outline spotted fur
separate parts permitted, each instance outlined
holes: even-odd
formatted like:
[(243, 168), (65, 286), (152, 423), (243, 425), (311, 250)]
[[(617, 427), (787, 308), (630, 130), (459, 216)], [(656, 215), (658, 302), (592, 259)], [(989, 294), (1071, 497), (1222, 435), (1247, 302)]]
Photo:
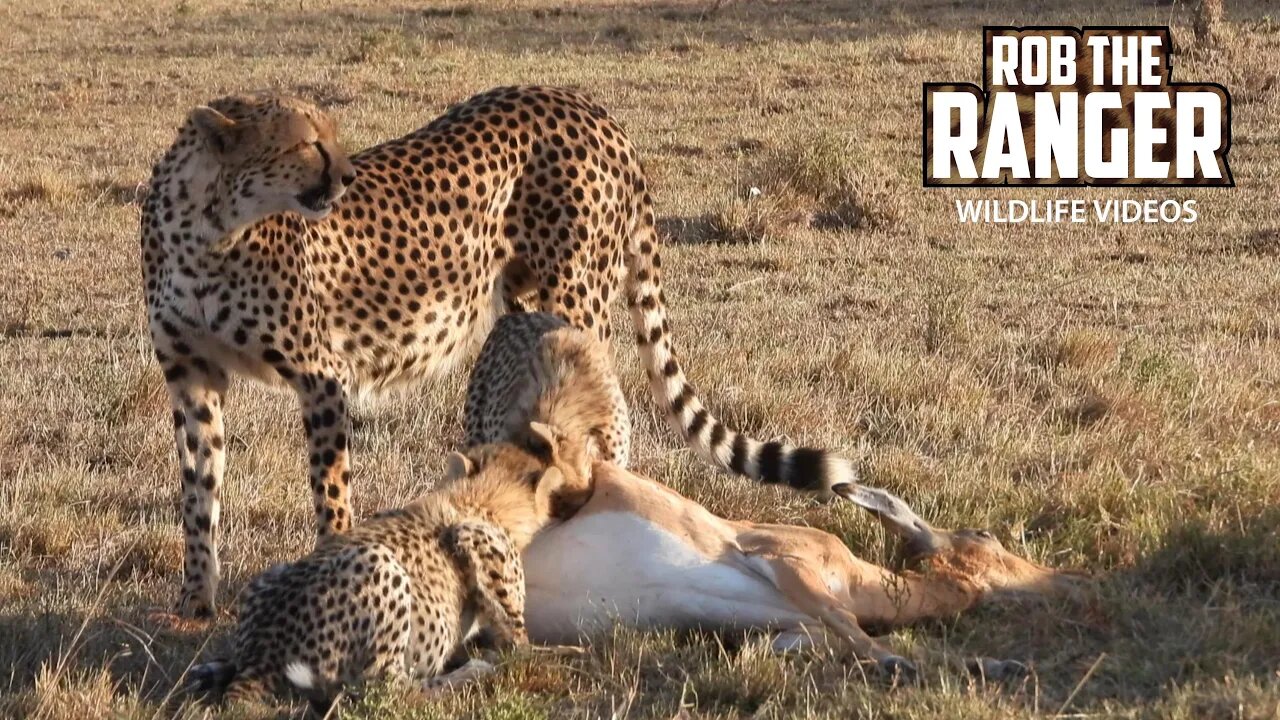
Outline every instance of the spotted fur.
[[(511, 313), (499, 319), (483, 346), (468, 387), (465, 417), (467, 445), (501, 441), (531, 421), (548, 422), (593, 439), (597, 457), (625, 468), (629, 463), (631, 429), (628, 411), (606, 343), (552, 314), (535, 313)], [(847, 461), (824, 450), (796, 447), (780, 442), (761, 442), (730, 429), (704, 410), (687, 383), (672, 384), (665, 373), (652, 377), (654, 393), (675, 418), (685, 439), (703, 456), (722, 469), (766, 483), (780, 483), (799, 488), (827, 488), (855, 481), (856, 475)], [(647, 322), (643, 307), (636, 311), (638, 322)]]
[(500, 317), (486, 341), (471, 375), (465, 402), (466, 447), (501, 441), (536, 418), (557, 418), (566, 431), (591, 440), (595, 456), (625, 467), (629, 459), (631, 427), (626, 402), (617, 379), (609, 349), (593, 335), (572, 326), (556, 315), (534, 312), (517, 312)]
[(448, 484), (401, 509), (380, 513), (345, 533), (326, 537), (308, 557), (269, 569), (253, 580), (245, 591), (230, 661), (216, 661), (196, 671), (215, 678), (212, 689), (222, 690), (225, 701), (236, 703), (258, 702), (290, 685), (300, 687), (317, 705), (325, 705), (342, 687), (376, 676), (432, 688), (447, 662), (473, 633), (485, 628), (500, 648), (525, 642), (523, 571), (519, 554), (540, 528), (552, 518), (562, 488), (586, 484), (572, 439), (536, 423), (524, 429), (513, 444), (486, 445), (451, 459)]
[(224, 97), (192, 112), (175, 142), (155, 168), (141, 223), (143, 279), (152, 340), (172, 398), (181, 477), (186, 545), (181, 612), (206, 616), (213, 611), (218, 578), (219, 497), (225, 464), (222, 398), (232, 372), (291, 387), (300, 398), (318, 533), (343, 532), (351, 523), (348, 398), (355, 393), (374, 392), (437, 375), (475, 352), (502, 310), (516, 304), (551, 313), (603, 341), (610, 339), (609, 303), (624, 290), (654, 395), (676, 429), (709, 459), (736, 472), (821, 491), (853, 470), (818, 450), (788, 450), (731, 433), (705, 410), (676, 359), (666, 314), (652, 200), (635, 149), (617, 122), (591, 100), (565, 89), (518, 87), (494, 89), (455, 106), (426, 127), (347, 157), (338, 146), (332, 121), (310, 104), (272, 96)]

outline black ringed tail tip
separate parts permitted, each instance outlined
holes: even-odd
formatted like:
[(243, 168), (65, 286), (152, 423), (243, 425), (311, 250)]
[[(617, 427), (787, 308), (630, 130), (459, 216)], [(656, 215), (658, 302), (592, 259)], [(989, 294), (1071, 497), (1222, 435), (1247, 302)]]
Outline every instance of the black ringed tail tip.
[(767, 484), (780, 485), (830, 498), (834, 486), (857, 484), (857, 472), (849, 461), (818, 448), (797, 447), (781, 442), (762, 442), (741, 434), (723, 424), (704, 406), (687, 380), (676, 356), (667, 319), (659, 271), (661, 265), (649, 196), (644, 194), (639, 204), (626, 253), (627, 274), (625, 292), (639, 350), (653, 396), (673, 428), (698, 455), (723, 470)]

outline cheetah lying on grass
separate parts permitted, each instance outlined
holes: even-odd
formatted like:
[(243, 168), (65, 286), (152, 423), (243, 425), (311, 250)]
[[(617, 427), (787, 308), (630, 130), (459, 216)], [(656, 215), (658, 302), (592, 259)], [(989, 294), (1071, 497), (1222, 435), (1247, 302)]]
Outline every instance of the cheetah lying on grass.
[(447, 484), (403, 508), (379, 513), (345, 534), (325, 538), (309, 556), (271, 568), (253, 580), (245, 592), (231, 661), (206, 664), (194, 670), (198, 687), (222, 692), (228, 702), (253, 702), (284, 688), (286, 678), (323, 706), (341, 686), (382, 674), (430, 688), (465, 679), (484, 671), (484, 661), (474, 660), (446, 675), (439, 674), (468, 637), (485, 628), (499, 647), (525, 642), (524, 589), (520, 552), (556, 512), (568, 512), (559, 493), (564, 486), (581, 487), (586, 466), (585, 445), (535, 422), (513, 434), (513, 443), (485, 445), (450, 457)]

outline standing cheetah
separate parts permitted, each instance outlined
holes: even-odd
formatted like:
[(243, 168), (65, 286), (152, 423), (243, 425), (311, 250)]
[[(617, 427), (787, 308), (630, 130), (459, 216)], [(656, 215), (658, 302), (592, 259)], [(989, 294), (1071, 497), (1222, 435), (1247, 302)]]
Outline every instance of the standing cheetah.
[[(487, 628), (500, 647), (525, 642), (524, 581), (520, 553), (561, 507), (558, 495), (563, 486), (587, 484), (587, 457), (584, 442), (535, 423), (518, 432), (514, 444), (485, 445), (450, 457), (447, 485), (398, 510), (383, 512), (343, 533), (324, 538), (308, 557), (271, 568), (252, 581), (244, 594), (231, 660), (199, 666), (195, 674), (231, 702), (254, 702), (284, 688), (286, 679), (326, 701), (338, 687), (378, 675), (413, 681), (430, 688), (456, 676), (437, 677), (468, 636)], [(478, 662), (473, 660), (460, 672), (475, 673)]]
[(653, 394), (672, 424), (702, 455), (725, 467), (761, 479), (824, 492), (853, 476), (852, 466), (819, 450), (755, 443), (728, 431), (705, 410), (677, 361), (666, 316), (653, 207), (639, 159), (623, 129), (599, 105), (569, 90), (535, 87), (494, 88), (460, 104), (421, 129), (347, 157), (336, 143), (334, 123), (319, 110), (299, 100), (267, 95), (225, 97), (192, 111), (166, 155), (156, 164), (141, 220), (141, 261), (151, 337), (171, 395), (181, 476), (185, 561), (179, 612), (204, 617), (213, 612), (218, 578), (217, 538), (225, 440), (221, 403), (232, 371), (287, 385), (298, 394), (306, 434), (315, 514), (321, 537), (350, 526), (348, 396), (438, 375), (475, 351), (500, 313), (513, 302), (529, 303), (608, 342), (609, 304), (623, 287)]

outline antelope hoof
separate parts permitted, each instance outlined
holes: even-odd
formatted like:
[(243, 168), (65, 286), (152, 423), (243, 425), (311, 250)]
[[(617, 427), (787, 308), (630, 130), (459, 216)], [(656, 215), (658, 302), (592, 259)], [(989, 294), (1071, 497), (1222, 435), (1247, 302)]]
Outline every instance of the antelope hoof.
[(473, 682), (493, 674), (497, 672), (497, 666), (485, 660), (473, 658), (459, 668), (455, 670), (428, 680), (424, 683), (422, 689), (427, 696), (435, 696), (455, 690), (463, 685)]
[(194, 665), (187, 673), (188, 686), (193, 690), (205, 691), (226, 683), (235, 672), (235, 668), (230, 662), (221, 660), (214, 660), (209, 662)]
[(895, 655), (890, 655), (878, 660), (877, 665), (880, 672), (888, 679), (900, 684), (913, 684), (918, 680), (919, 672), (915, 665), (910, 661), (903, 657)]
[(1014, 660), (998, 660), (991, 658), (976, 658), (967, 662), (968, 669), (971, 674), (983, 677), (988, 680), (997, 682), (1021, 680), (1029, 676), (1031, 671), (1027, 664)]

